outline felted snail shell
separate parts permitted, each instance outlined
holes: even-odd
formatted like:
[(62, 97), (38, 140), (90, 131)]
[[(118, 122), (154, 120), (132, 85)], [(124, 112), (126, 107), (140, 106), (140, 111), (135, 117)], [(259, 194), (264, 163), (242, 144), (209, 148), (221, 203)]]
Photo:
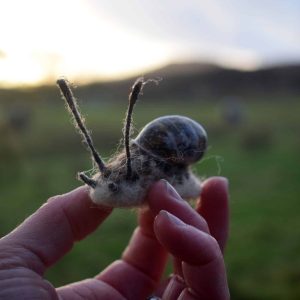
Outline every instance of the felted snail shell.
[(174, 115), (172, 116), (164, 116), (156, 119), (147, 124), (132, 142), (149, 154), (153, 156), (172, 163), (187, 165), (194, 163), (201, 159), (206, 149), (207, 141), (207, 135), (203, 127), (198, 123), (187, 117)]

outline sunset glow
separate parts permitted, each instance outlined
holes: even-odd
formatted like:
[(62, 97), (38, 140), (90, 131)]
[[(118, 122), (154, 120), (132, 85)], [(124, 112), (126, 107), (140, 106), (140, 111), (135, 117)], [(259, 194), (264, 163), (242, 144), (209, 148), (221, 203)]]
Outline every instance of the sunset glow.
[[(33, 0), (23, 1), (13, 1), (6, 2), (5, 10), (0, 11), (0, 26), (7, 29), (2, 37), (0, 64), (0, 83), (10, 85), (26, 83), (30, 84), (39, 83), (57, 78), (62, 75), (74, 78), (80, 77), (84, 79), (95, 78), (111, 78), (124, 76), (142, 69), (155, 67), (165, 62), (170, 54), (170, 49), (161, 41), (152, 40), (120, 27), (99, 13), (95, 14), (90, 6), (85, 1), (37, 1)], [(71, 12), (67, 13), (71, 6)], [(37, 15), (37, 11), (42, 12)]]
[[(58, 76), (66, 76), (72, 80), (88, 81), (103, 79), (114, 79), (139, 73), (177, 61), (195, 60), (213, 62), (223, 66), (247, 70), (256, 68), (264, 64), (281, 57), (283, 61), (288, 57), (299, 61), (300, 45), (297, 32), (289, 31), (297, 21), (290, 17), (292, 23), (290, 27), (283, 25), (277, 30), (275, 25), (278, 24), (274, 13), (269, 19), (256, 15), (254, 19), (250, 13), (248, 17), (255, 21), (249, 25), (239, 16), (252, 9), (231, 5), (224, 6), (224, 2), (219, 0), (205, 1), (190, 0), (185, 2), (167, 0), (162, 3), (157, 0), (125, 3), (119, 0), (61, 0), (44, 1), (32, 0), (11, 0), (3, 3), (0, 12), (1, 39), (0, 46), (0, 86), (11, 86), (25, 84), (36, 84), (53, 82)], [(259, 1), (253, 1), (253, 14), (258, 7), (263, 12), (264, 7), (257, 6)], [(258, 37), (254, 36), (257, 31)]]

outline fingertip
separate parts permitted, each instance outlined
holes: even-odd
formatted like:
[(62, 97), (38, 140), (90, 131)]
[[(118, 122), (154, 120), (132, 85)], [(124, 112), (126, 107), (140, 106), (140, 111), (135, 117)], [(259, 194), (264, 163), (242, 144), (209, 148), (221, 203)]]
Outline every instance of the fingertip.
[(159, 241), (174, 257), (186, 262), (200, 264), (206, 263), (219, 254), (220, 250), (218, 244), (212, 236), (194, 227), (189, 225), (177, 217), (166, 211), (160, 211), (154, 222), (154, 229), (156, 236)]
[(84, 185), (64, 194), (54, 196), (48, 199), (45, 205), (49, 204), (48, 209), (57, 209), (54, 207), (60, 207), (64, 209), (66, 213), (70, 214), (70, 218), (74, 215), (74, 220), (79, 219), (85, 216), (89, 217), (90, 214), (103, 215), (108, 215), (112, 212), (113, 208), (105, 205), (99, 204), (94, 203), (91, 199), (90, 194), (90, 188), (86, 185)]
[(157, 215), (154, 220), (154, 224), (153, 229), (154, 227), (154, 232), (158, 240), (163, 244), (166, 237), (172, 239), (176, 236), (176, 227), (185, 226), (187, 225), (181, 220), (175, 216), (171, 214), (165, 210), (161, 210)]
[(223, 250), (225, 246), (228, 237), (229, 227), (229, 194), (228, 190), (229, 184), (227, 178), (221, 177), (212, 177), (203, 182), (201, 196), (196, 205), (196, 211), (204, 217), (208, 224), (209, 229), (211, 233), (216, 239), (219, 243), (221, 249)]
[(208, 232), (208, 227), (205, 220), (184, 200), (180, 196), (177, 192), (166, 180), (161, 180), (153, 184), (153, 185), (149, 190), (147, 197), (148, 204), (151, 211), (156, 215), (160, 213), (160, 211), (166, 211), (177, 217), (182, 220), (186, 223), (206, 232)]
[(80, 198), (81, 199), (85, 199), (89, 201), (91, 201), (89, 194), (89, 187), (85, 185), (84, 185), (76, 188), (75, 189), (63, 194), (56, 195), (49, 198), (46, 202), (47, 203), (51, 203), (54, 201), (59, 201), (76, 199)]
[(214, 176), (207, 179), (202, 183), (202, 189), (201, 196), (212, 191), (215, 193), (216, 192), (227, 194), (228, 193), (229, 185), (229, 180), (225, 177), (218, 176)]
[(162, 226), (162, 223), (174, 226), (186, 226), (187, 224), (185, 223), (177, 217), (165, 210), (161, 210), (155, 218), (154, 223), (154, 224), (158, 226)]
[(167, 181), (163, 179), (159, 180), (153, 183), (149, 189), (148, 194), (147, 196), (150, 197), (154, 194), (154, 195), (158, 192), (162, 192), (166, 187)]
[(178, 193), (175, 189), (169, 182), (164, 179), (161, 179), (153, 184), (150, 188), (147, 195), (147, 200), (150, 205), (154, 205), (156, 204), (162, 199), (161, 201), (166, 198), (172, 198), (173, 200), (185, 203), (185, 202)]

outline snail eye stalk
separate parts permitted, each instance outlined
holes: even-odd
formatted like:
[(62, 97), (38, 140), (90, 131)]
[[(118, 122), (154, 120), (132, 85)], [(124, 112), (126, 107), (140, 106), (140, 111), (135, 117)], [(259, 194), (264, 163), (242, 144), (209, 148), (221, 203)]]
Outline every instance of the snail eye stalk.
[(97, 182), (94, 180), (90, 178), (83, 173), (82, 172), (78, 174), (78, 178), (89, 186), (94, 189), (96, 188)]
[[(61, 91), (61, 92), (65, 99), (70, 111), (74, 117), (75, 123), (79, 129), (84, 139), (87, 144), (94, 159), (94, 160), (98, 167), (100, 172), (104, 173), (107, 169), (105, 164), (99, 154), (94, 147), (92, 139), (84, 123), (84, 120), (81, 115), (78, 109), (78, 105), (76, 99), (73, 94), (68, 81), (64, 79), (58, 79), (57, 83)], [(82, 177), (80, 177), (83, 181), (84, 181)]]
[(129, 96), (129, 103), (126, 115), (124, 127), (123, 131), (124, 133), (124, 142), (126, 154), (126, 160), (127, 174), (126, 175), (129, 180), (132, 176), (131, 158), (130, 149), (130, 132), (132, 120), (132, 115), (134, 106), (138, 99), (138, 97), (141, 91), (144, 84), (145, 84), (144, 79), (140, 76), (135, 82), (132, 88), (131, 92)]

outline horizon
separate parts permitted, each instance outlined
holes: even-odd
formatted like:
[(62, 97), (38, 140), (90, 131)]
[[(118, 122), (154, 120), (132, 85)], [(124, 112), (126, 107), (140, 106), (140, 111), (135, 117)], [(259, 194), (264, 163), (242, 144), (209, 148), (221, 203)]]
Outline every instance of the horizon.
[(165, 65), (162, 65), (155, 68), (143, 69), (145, 70), (130, 73), (122, 74), (118, 76), (105, 77), (105, 76), (82, 78), (84, 77), (76, 77), (71, 80), (65, 76), (61, 76), (56, 78), (48, 79), (44, 81), (40, 81), (19, 84), (17, 83), (2, 84), (0, 80), (0, 89), (11, 89), (34, 88), (46, 86), (51, 86), (56, 84), (57, 79), (61, 78), (65, 78), (70, 81), (76, 86), (78, 84), (81, 86), (100, 83), (108, 83), (132, 80), (136, 78), (154, 74), (160, 77), (159, 71), (165, 72), (169, 67), (176, 66), (188, 66), (193, 65), (201, 67), (202, 66), (209, 66), (213, 68), (218, 68), (221, 70), (234, 70), (240, 72), (258, 72), (262, 70), (266, 70), (274, 68), (300, 67), (300, 62), (293, 62), (289, 63), (283, 62), (284, 63), (278, 62), (278, 63), (262, 65), (252, 69), (246, 69), (226, 66), (212, 62), (193, 61), (177, 62), (171, 62)]

